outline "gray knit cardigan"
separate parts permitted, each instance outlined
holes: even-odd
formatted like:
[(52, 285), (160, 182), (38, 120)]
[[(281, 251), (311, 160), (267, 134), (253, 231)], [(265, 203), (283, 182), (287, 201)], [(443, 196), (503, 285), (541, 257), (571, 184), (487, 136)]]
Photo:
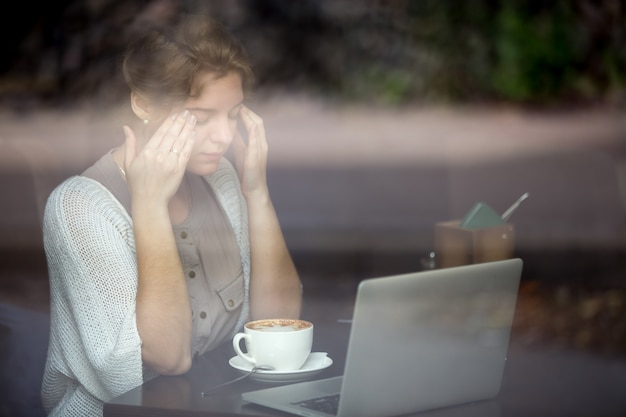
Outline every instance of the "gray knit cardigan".
[[(42, 398), (44, 406), (51, 416), (101, 416), (104, 402), (137, 386), (156, 375), (142, 365), (140, 340), (135, 319), (135, 299), (137, 287), (137, 269), (132, 220), (124, 208), (105, 187), (95, 180), (81, 176), (75, 176), (66, 180), (51, 193), (46, 205), (44, 217), (44, 245), (48, 262), (51, 298), (51, 331), (42, 389)], [(248, 294), (250, 271), (250, 255), (247, 211), (236, 172), (226, 159), (222, 159), (217, 171), (206, 179), (213, 189), (233, 228), (243, 264), (245, 284), (245, 298), (235, 333), (247, 319), (249, 310)]]

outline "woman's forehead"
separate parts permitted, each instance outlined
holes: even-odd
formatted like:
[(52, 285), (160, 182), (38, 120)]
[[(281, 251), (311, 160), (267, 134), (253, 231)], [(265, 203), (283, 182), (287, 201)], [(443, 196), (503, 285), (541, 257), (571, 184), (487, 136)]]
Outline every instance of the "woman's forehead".
[(222, 105), (230, 103), (235, 105), (243, 101), (244, 96), (241, 76), (235, 71), (231, 71), (224, 75), (213, 72), (207, 72), (202, 74), (197, 77), (193, 88), (192, 95), (186, 103), (186, 106), (195, 105)]

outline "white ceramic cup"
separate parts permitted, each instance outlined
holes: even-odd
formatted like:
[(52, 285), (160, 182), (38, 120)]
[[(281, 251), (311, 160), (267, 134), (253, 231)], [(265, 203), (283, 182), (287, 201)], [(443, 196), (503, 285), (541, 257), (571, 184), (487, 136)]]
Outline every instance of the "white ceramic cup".
[[(311, 351), (313, 336), (313, 324), (307, 321), (294, 319), (265, 319), (245, 323), (243, 333), (237, 333), (233, 338), (233, 347), (238, 356), (255, 365), (265, 365), (273, 367), (275, 371), (293, 371), (301, 368)], [(247, 352), (242, 351), (240, 343), (243, 338)]]

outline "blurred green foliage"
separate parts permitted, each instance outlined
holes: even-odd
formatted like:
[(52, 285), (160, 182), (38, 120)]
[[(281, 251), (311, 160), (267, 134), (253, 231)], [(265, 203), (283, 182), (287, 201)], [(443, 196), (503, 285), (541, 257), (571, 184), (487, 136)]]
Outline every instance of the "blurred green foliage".
[(513, 3), (508, 3), (500, 9), (496, 22), (496, 30), (497, 38), (495, 46), (496, 58), (493, 69), (493, 88), (504, 97), (515, 100), (549, 100), (553, 97), (557, 98), (564, 94), (580, 93), (578, 89), (579, 78), (585, 76), (583, 66), (586, 53), (581, 37), (584, 33), (576, 33), (579, 28), (576, 16), (569, 1), (553, 1), (548, 10), (536, 10)]
[[(362, 97), (377, 98), (386, 102), (400, 102), (409, 100), (459, 102), (470, 101), (501, 101), (526, 104), (564, 104), (597, 101), (624, 102), (626, 83), (626, 2), (621, 0), (554, 0), (549, 2), (522, 0), (422, 0), (388, 2), (373, 13), (380, 15), (382, 10), (395, 24), (379, 31), (390, 49), (402, 43), (401, 57), (389, 55), (389, 51), (365, 58), (366, 63), (349, 69), (348, 85), (352, 87), (356, 79), (358, 88), (347, 88), (349, 94), (360, 93)], [(382, 29), (369, 25), (370, 30)], [(363, 36), (373, 36), (371, 32)]]
[(21, 31), (3, 39), (10, 44), (0, 63), (0, 100), (8, 92), (27, 90), (55, 97), (70, 98), (100, 94), (114, 99), (128, 96), (118, 68), (128, 26), (139, 17), (161, 19), (161, 7), (167, 6), (173, 14), (181, 10), (211, 13), (226, 24), (248, 48), (261, 88), (305, 90), (343, 99), (396, 105), (410, 102), (547, 104), (626, 103), (626, 0), (235, 0), (102, 0), (95, 2), (80, 0), (61, 0), (50, 9), (41, 9), (37, 15), (24, 6), (21, 14), (11, 14), (10, 20), (22, 20)]

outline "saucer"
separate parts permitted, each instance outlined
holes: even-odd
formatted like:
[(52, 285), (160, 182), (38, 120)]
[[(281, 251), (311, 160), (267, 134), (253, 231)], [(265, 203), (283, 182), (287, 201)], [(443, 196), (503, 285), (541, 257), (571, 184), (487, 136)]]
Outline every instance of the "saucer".
[[(301, 368), (297, 370), (287, 371), (259, 370), (249, 376), (250, 378), (264, 382), (290, 382), (302, 380), (309, 378), (330, 366), (334, 362), (323, 352), (312, 352), (307, 359)], [(230, 366), (244, 373), (249, 373), (254, 365), (238, 356), (234, 356), (229, 361)]]

